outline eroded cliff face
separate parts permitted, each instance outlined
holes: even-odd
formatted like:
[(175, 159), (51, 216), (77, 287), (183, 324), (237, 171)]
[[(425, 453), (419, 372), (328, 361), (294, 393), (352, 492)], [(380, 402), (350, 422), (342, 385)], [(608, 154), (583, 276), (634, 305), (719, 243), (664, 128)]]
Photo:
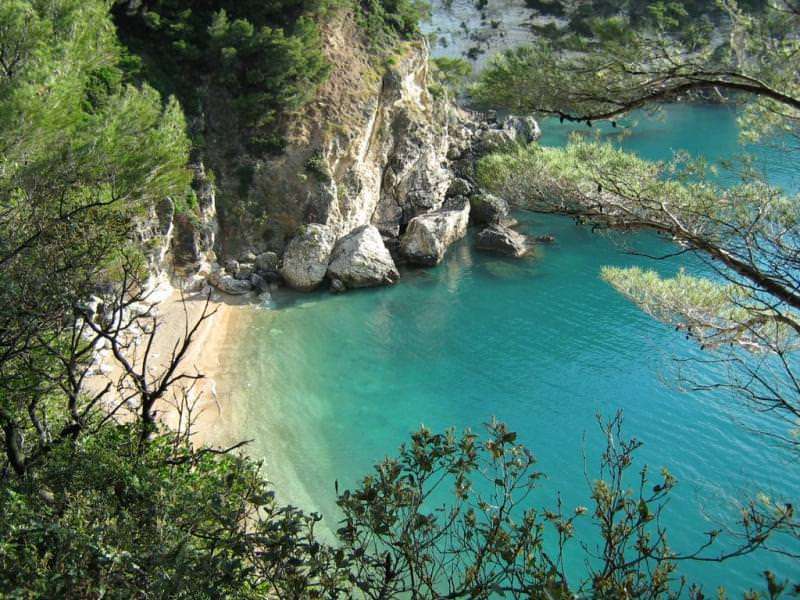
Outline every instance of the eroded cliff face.
[[(281, 276), (292, 286), (290, 269), (261, 272), (256, 265), (275, 254), (279, 262), (297, 263), (297, 257), (319, 255), (314, 236), (308, 236), (308, 226), (323, 227), (332, 245), (358, 228), (373, 225), (396, 257), (400, 238), (413, 218), (442, 208), (453, 178), (448, 159), (459, 156), (469, 145), (475, 128), (468, 117), (445, 98), (434, 97), (429, 90), (429, 48), (424, 40), (403, 43), (388, 57), (378, 58), (352, 14), (344, 12), (332, 18), (323, 28), (324, 50), (333, 71), (311, 102), (282, 124), (289, 144), (279, 156), (252, 156), (239, 138), (224, 90), (212, 95), (204, 120), (205, 160), (217, 179), (213, 184), (202, 165), (195, 165), (195, 190), (200, 202), (199, 219), (173, 214), (152, 221), (162, 234), (151, 239), (160, 240), (162, 250), (152, 264), (162, 272), (169, 261), (163, 249), (169, 247), (174, 273), (196, 286), (201, 279), (231, 263), (238, 265), (210, 278), (211, 283), (241, 281), (240, 273), (257, 272), (257, 279), (278, 280)], [(303, 266), (297, 278), (307, 290), (308, 269), (325, 273), (325, 263)], [(293, 239), (291, 260), (284, 255)]]
[[(461, 131), (454, 107), (444, 99), (436, 99), (428, 92), (428, 48), (424, 41), (403, 43), (384, 64), (376, 64), (375, 53), (352, 15), (345, 13), (331, 20), (323, 29), (326, 55), (333, 71), (314, 99), (299, 113), (291, 116), (286, 126), (289, 143), (281, 157), (241, 161), (236, 169), (247, 176), (246, 211), (221, 210), (223, 255), (236, 258), (242, 253), (271, 250), (281, 254), (300, 226), (312, 223), (327, 225), (337, 239), (364, 225), (373, 224), (387, 237), (397, 236), (415, 215), (440, 207), (452, 177), (447, 167), (447, 151)], [(244, 190), (230, 168), (221, 181), (226, 198)], [(222, 141), (224, 128), (211, 115), (213, 137)]]
[(177, 212), (174, 200), (167, 197), (134, 222), (134, 235), (144, 254), (150, 276), (146, 286), (151, 289), (176, 283), (187, 291), (196, 291), (204, 286), (206, 278), (216, 267), (217, 256), (214, 250), (217, 241), (218, 229), (215, 187), (201, 161), (191, 165), (194, 176), (192, 184), (198, 203), (192, 212)]

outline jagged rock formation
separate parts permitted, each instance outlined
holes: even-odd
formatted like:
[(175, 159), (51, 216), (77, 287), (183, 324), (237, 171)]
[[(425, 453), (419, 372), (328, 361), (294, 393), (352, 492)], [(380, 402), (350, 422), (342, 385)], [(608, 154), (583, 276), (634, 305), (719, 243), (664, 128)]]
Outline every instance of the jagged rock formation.
[(365, 225), (355, 230), (338, 241), (333, 251), (328, 269), (328, 277), (332, 280), (339, 280), (347, 288), (354, 288), (393, 284), (399, 279), (399, 272), (376, 227), (369, 225)]
[(541, 131), (537, 121), (533, 117), (527, 116), (512, 116), (507, 117), (502, 124), (503, 130), (513, 132), (514, 140), (520, 143), (528, 144), (538, 140), (541, 136)]
[[(428, 46), (423, 40), (402, 44), (394, 54), (391, 66), (374, 62), (374, 51), (352, 15), (345, 11), (323, 26), (324, 51), (333, 69), (329, 80), (322, 85), (315, 99), (285, 124), (288, 144), (281, 156), (255, 159), (230, 139), (223, 99), (209, 117), (209, 144), (220, 172), (218, 178), (225, 201), (221, 203), (222, 255), (236, 257), (245, 251), (273, 251), (281, 256), (299, 227), (310, 222), (326, 225), (337, 240), (364, 225), (374, 225), (383, 236), (396, 238), (415, 216), (441, 208), (452, 179), (447, 157), (449, 151), (466, 148), (472, 134), (462, 121), (466, 119), (446, 98), (435, 99), (428, 91)], [(237, 165), (225, 164), (223, 156), (239, 156)], [(227, 200), (243, 193), (232, 210)]]
[(197, 200), (195, 213), (177, 213), (174, 200), (166, 198), (148, 210), (147, 214), (134, 221), (134, 235), (147, 260), (150, 277), (147, 287), (153, 287), (172, 278), (177, 279), (177, 283), (189, 291), (194, 291), (205, 285), (206, 278), (214, 271), (216, 256), (214, 249), (218, 231), (215, 188), (207, 176), (203, 163), (199, 162), (192, 165), (194, 175), (192, 184)]

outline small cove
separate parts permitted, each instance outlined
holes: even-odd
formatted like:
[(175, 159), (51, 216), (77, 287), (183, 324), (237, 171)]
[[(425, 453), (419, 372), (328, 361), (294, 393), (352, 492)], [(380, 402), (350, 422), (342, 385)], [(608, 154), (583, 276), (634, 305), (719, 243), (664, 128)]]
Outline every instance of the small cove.
[[(665, 515), (675, 550), (690, 550), (704, 540), (702, 533), (735, 516), (736, 502), (760, 492), (797, 497), (800, 477), (791, 457), (745, 428), (761, 424), (757, 417), (724, 396), (680, 393), (670, 382), (676, 357), (701, 356), (701, 350), (672, 329), (650, 319), (598, 278), (602, 265), (641, 265), (669, 275), (681, 267), (702, 272), (702, 264), (684, 258), (657, 262), (623, 253), (614, 240), (574, 225), (570, 219), (521, 213), (521, 231), (538, 235), (552, 232), (558, 242), (541, 248), (532, 259), (514, 261), (475, 252), (471, 234), (453, 247), (442, 264), (431, 270), (405, 270), (398, 286), (333, 296), (325, 292), (303, 295), (286, 292), (275, 295), (269, 310), (258, 311), (239, 341), (223, 386), (231, 390), (223, 425), (229, 438), (254, 440), (249, 453), (265, 460), (267, 476), (276, 484), (281, 499), (324, 514), (335, 529), (334, 479), (343, 487), (353, 486), (380, 458), (392, 453), (421, 423), (437, 431), (452, 426), (477, 430), (493, 416), (508, 423), (537, 455), (539, 468), (550, 476), (533, 501), (552, 507), (558, 490), (568, 506), (589, 503), (582, 454), (595, 455), (602, 444), (594, 416), (624, 409), (627, 434), (645, 442), (638, 461), (655, 470), (667, 465), (680, 482)], [(711, 158), (731, 156), (737, 151), (735, 113), (727, 108), (681, 105), (668, 107), (663, 120), (643, 118), (622, 144), (647, 158), (663, 158), (680, 149)], [(761, 583), (760, 573), (766, 566), (790, 576), (791, 560), (761, 555), (721, 564), (685, 564), (681, 570), (710, 590), (721, 583), (736, 592)], [(545, 122), (543, 144), (562, 144), (569, 128)], [(774, 182), (792, 188), (789, 171), (769, 170)], [(664, 243), (639, 233), (636, 242), (654, 249)], [(574, 574), (584, 568), (577, 555), (568, 566)], [(776, 160), (775, 155), (761, 154), (761, 160)]]

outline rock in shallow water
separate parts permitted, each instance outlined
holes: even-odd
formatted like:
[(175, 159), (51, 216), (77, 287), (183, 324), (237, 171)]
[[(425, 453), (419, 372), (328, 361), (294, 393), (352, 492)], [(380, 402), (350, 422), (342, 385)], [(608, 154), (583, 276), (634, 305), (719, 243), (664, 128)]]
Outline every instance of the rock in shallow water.
[(443, 209), (424, 214), (416, 217), (409, 222), (408, 227), (401, 239), (401, 253), (410, 262), (426, 266), (434, 266), (442, 260), (448, 247), (455, 241), (463, 237), (466, 233), (469, 220), (470, 206), (469, 202), (464, 202), (461, 208)]
[(335, 240), (335, 236), (328, 226), (320, 224), (310, 224), (304, 226), (300, 234), (293, 238), (287, 247), (283, 257), (283, 263), (280, 269), (280, 273), (289, 286), (300, 291), (310, 291), (316, 288), (324, 279)]
[(277, 254), (274, 252), (268, 251), (258, 255), (255, 259), (255, 267), (257, 272), (261, 273), (272, 272), (276, 272), (278, 268), (279, 259)]
[(507, 256), (520, 257), (524, 255), (528, 250), (527, 238), (523, 235), (503, 225), (498, 224), (494, 224), (478, 232), (476, 247), (481, 250), (496, 252)]
[(329, 290), (332, 293), (336, 294), (345, 292), (346, 288), (343, 282), (338, 279), (332, 279)]
[(338, 241), (331, 255), (331, 261), (328, 267), (328, 276), (333, 281), (340, 280), (347, 288), (354, 288), (393, 284), (399, 279), (399, 273), (389, 252), (384, 244), (380, 233), (376, 227), (370, 225), (366, 225), (356, 229)]

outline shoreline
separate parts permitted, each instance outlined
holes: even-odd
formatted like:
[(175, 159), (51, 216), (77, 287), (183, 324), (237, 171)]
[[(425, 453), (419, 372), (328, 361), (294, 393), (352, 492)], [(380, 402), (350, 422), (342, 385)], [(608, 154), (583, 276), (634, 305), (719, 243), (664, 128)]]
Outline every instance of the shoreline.
[[(192, 440), (196, 446), (225, 443), (223, 411), (232, 411), (230, 400), (233, 391), (224, 375), (230, 361), (235, 360), (236, 340), (241, 329), (249, 320), (255, 307), (249, 299), (224, 295), (214, 292), (209, 303), (209, 311), (213, 313), (198, 329), (186, 354), (178, 368), (180, 372), (202, 374), (202, 379), (198, 379), (189, 389), (187, 399), (192, 405)], [(191, 326), (200, 316), (206, 299), (201, 297), (186, 298), (186, 312), (184, 312), (179, 293), (174, 291), (171, 296), (159, 305), (159, 315), (162, 320), (162, 329), (154, 344), (154, 350), (161, 356), (168, 357), (172, 347), (183, 336), (183, 327), (187, 315)], [(177, 406), (168, 400), (157, 403), (158, 418), (173, 430), (180, 426), (180, 416)]]
[[(240, 333), (252, 317), (256, 307), (250, 298), (230, 296), (213, 291), (208, 302), (209, 317), (197, 328), (190, 345), (176, 370), (176, 374), (201, 375), (201, 378), (176, 383), (172, 390), (154, 405), (157, 420), (173, 430), (186, 429), (186, 416), (181, 415), (179, 398), (185, 394), (186, 402), (191, 408), (191, 439), (195, 446), (222, 444), (226, 442), (225, 421), (230, 418), (232, 390), (231, 382), (223, 376), (235, 359)], [(166, 365), (176, 344), (185, 337), (187, 325), (191, 327), (201, 317), (207, 296), (199, 294), (181, 297), (180, 290), (165, 286), (154, 291), (154, 313), (159, 321), (148, 359), (148, 373), (150, 377), (158, 375)], [(99, 369), (89, 380), (90, 389), (99, 390), (110, 382), (114, 387), (122, 374), (121, 367), (111, 358), (102, 354), (98, 356)], [(119, 414), (120, 418), (127, 419), (124, 408)]]

